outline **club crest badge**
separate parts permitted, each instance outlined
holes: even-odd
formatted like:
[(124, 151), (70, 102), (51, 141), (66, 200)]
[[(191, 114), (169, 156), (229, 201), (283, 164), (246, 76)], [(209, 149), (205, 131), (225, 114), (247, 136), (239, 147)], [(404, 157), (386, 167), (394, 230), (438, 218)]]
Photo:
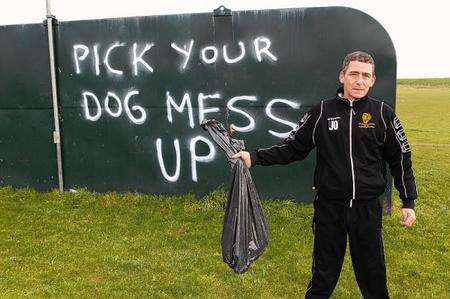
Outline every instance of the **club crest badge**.
[(372, 115), (370, 113), (364, 112), (362, 115), (362, 122), (358, 123), (358, 127), (361, 128), (367, 129), (371, 128), (375, 128), (375, 123), (369, 121), (372, 119)]

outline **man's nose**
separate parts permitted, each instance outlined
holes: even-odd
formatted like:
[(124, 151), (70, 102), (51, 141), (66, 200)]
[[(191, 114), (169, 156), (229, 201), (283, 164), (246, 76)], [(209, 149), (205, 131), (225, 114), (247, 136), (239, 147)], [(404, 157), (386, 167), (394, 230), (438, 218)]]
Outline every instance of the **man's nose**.
[(363, 84), (363, 79), (361, 75), (359, 76), (358, 77), (356, 83), (356, 84), (361, 85)]

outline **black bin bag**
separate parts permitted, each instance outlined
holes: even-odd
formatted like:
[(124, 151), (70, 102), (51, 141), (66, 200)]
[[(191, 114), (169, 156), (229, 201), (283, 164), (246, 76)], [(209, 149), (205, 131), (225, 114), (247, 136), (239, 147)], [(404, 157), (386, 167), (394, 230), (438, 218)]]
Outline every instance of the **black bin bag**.
[(223, 225), (222, 240), (221, 239), (223, 261), (238, 273), (243, 273), (248, 269), (252, 262), (256, 260), (262, 253), (268, 244), (268, 226), (263, 211), (257, 191), (254, 184), (249, 170), (240, 159), (231, 159), (230, 157), (236, 153), (245, 149), (244, 142), (233, 138), (230, 135), (220, 122), (213, 120), (204, 120), (201, 125), (211, 136), (218, 145), (225, 153), (231, 168), (231, 182)]

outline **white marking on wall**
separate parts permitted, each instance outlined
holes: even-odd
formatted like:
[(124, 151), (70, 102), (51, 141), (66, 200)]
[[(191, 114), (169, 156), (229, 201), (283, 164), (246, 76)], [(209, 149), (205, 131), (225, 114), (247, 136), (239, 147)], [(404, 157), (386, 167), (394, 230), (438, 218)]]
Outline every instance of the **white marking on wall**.
[(184, 110), (186, 105), (188, 109), (189, 120), (189, 124), (191, 128), (194, 128), (194, 120), (192, 107), (191, 100), (189, 95), (190, 94), (186, 92), (183, 97), (182, 101), (180, 105), (177, 105), (175, 101), (168, 91), (167, 90), (166, 94), (167, 119), (171, 124), (173, 122), (172, 111), (172, 107), (181, 114)]
[[(216, 62), (218, 55), (218, 51), (216, 47), (212, 46), (206, 46), (208, 47), (204, 47), (201, 51), (201, 58), (205, 63), (210, 64)], [(206, 52), (208, 51), (212, 51), (213, 55), (212, 57), (208, 58)]]
[(154, 46), (154, 43), (149, 43), (151, 44), (146, 43), (144, 49), (139, 53), (141, 54), (137, 55), (137, 42), (133, 43), (133, 59), (132, 63), (134, 68), (134, 75), (137, 76), (138, 74), (138, 63), (140, 63), (147, 68), (150, 72), (154, 73), (154, 69), (142, 58), (144, 54)]
[[(84, 60), (87, 56), (89, 53), (89, 48), (86, 46), (82, 44), (75, 44), (77, 45), (73, 45), (73, 52), (74, 60), (76, 68), (76, 73), (79, 74), (80, 74), (80, 66), (79, 62)], [(78, 55), (78, 50), (83, 50), (83, 52), (81, 56)]]
[(209, 99), (216, 99), (220, 98), (220, 94), (218, 93), (211, 95), (204, 95), (203, 93), (199, 93), (198, 96), (198, 106), (199, 120), (199, 124), (201, 124), (204, 119), (204, 116), (208, 113), (218, 112), (221, 110), (217, 107), (206, 108), (205, 109), (204, 100)]
[[(294, 123), (280, 118), (273, 115), (271, 110), (273, 105), (276, 103), (282, 103), (287, 105), (295, 109), (298, 109), (301, 105), (295, 102), (283, 99), (273, 99), (266, 105), (265, 112), (268, 117), (276, 121), (289, 126), (294, 130), (296, 129), (297, 124)], [(274, 136), (281, 138), (287, 138), (289, 135), (291, 131), (282, 133), (276, 132), (272, 130), (268, 130), (268, 132)]]
[(184, 47), (182, 48), (178, 47), (175, 42), (171, 43), (171, 47), (180, 53), (184, 56), (184, 62), (181, 69), (184, 70), (186, 67), (190, 58), (194, 42), (194, 41), (195, 40), (191, 39), (188, 47), (186, 44), (182, 46)]
[[(197, 171), (197, 167), (196, 163), (199, 162), (209, 162), (213, 160), (215, 155), (215, 148), (212, 143), (211, 141), (210, 141), (206, 138), (202, 136), (197, 136), (190, 140), (191, 165), (191, 169), (192, 179), (195, 182), (199, 181), (198, 180)], [(199, 140), (207, 144), (209, 148), (209, 152), (208, 155), (204, 156), (198, 156), (196, 153), (196, 144)]]
[(230, 64), (238, 62), (245, 56), (245, 47), (243, 42), (239, 41), (240, 52), (239, 56), (238, 56), (234, 58), (229, 58), (227, 51), (227, 47), (225, 44), (223, 47), (223, 52), (224, 60), (228, 63)]
[[(110, 114), (112, 116), (116, 118), (120, 116), (121, 115), (123, 110), (120, 98), (114, 93), (108, 91), (104, 101), (104, 104), (106, 112)], [(109, 103), (110, 98), (113, 98), (116, 102), (118, 107), (116, 112), (112, 112), (110, 108)]]
[(146, 112), (141, 106), (135, 105), (131, 107), (131, 110), (135, 111), (139, 111), (141, 115), (139, 118), (134, 117), (131, 112), (129, 106), (129, 101), (132, 96), (140, 94), (139, 93), (139, 91), (135, 90), (133, 90), (128, 93), (127, 94), (124, 100), (124, 105), (125, 111), (127, 115), (132, 122), (136, 124), (141, 124), (145, 122), (146, 118)]
[[(82, 94), (84, 102), (85, 116), (86, 119), (92, 121), (96, 121), (100, 118), (101, 114), (101, 106), (99, 101), (97, 97), (94, 93), (88, 91), (84, 91)], [(88, 97), (89, 97), (94, 100), (94, 102), (97, 108), (97, 110), (96, 114), (92, 115), (90, 112), (89, 107), (89, 102)]]
[(95, 69), (95, 73), (98, 77), (100, 75), (99, 60), (98, 45), (96, 45), (98, 44), (94, 45), (93, 50), (94, 48), (94, 61)]
[(179, 140), (177, 139), (174, 140), (174, 144), (176, 155), (176, 165), (174, 174), (172, 176), (168, 174), (166, 169), (162, 155), (162, 141), (160, 137), (156, 141), (157, 155), (160, 168), (164, 178), (168, 181), (171, 182), (175, 182), (179, 179), (180, 173), (180, 151)]
[(126, 44), (117, 42), (113, 44), (107, 49), (104, 59), (104, 63), (107, 68), (110, 72), (118, 75), (122, 75), (123, 73), (123, 71), (112, 68), (109, 62), (109, 56), (114, 48), (126, 46), (124, 45)]
[(227, 104), (227, 108), (232, 111), (240, 114), (244, 116), (248, 119), (249, 119), (249, 123), (247, 126), (243, 127), (239, 127), (234, 124), (231, 124), (236, 131), (243, 132), (248, 132), (252, 131), (255, 127), (255, 121), (252, 116), (242, 110), (237, 108), (233, 106), (234, 103), (241, 100), (250, 101), (255, 102), (253, 101), (258, 101), (257, 100), (256, 96), (236, 96), (229, 100)]
[[(271, 45), (271, 42), (269, 38), (265, 37), (257, 37), (253, 42), (256, 55), (258, 61), (261, 62), (262, 60), (262, 54), (264, 54), (269, 58), (274, 61), (277, 61), (277, 57), (272, 53), (271, 53), (269, 49)], [(261, 43), (265, 44), (263, 45), (265, 46), (261, 47)]]

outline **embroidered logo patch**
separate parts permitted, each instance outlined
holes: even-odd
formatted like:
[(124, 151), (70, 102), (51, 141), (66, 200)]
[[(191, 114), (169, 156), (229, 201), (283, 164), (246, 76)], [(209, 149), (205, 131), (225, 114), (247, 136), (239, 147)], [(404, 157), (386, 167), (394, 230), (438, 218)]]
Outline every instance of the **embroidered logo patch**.
[(364, 128), (366, 129), (371, 128), (375, 128), (375, 123), (369, 121), (372, 119), (372, 115), (369, 113), (366, 112), (362, 114), (362, 123), (358, 123), (358, 127), (360, 128)]

